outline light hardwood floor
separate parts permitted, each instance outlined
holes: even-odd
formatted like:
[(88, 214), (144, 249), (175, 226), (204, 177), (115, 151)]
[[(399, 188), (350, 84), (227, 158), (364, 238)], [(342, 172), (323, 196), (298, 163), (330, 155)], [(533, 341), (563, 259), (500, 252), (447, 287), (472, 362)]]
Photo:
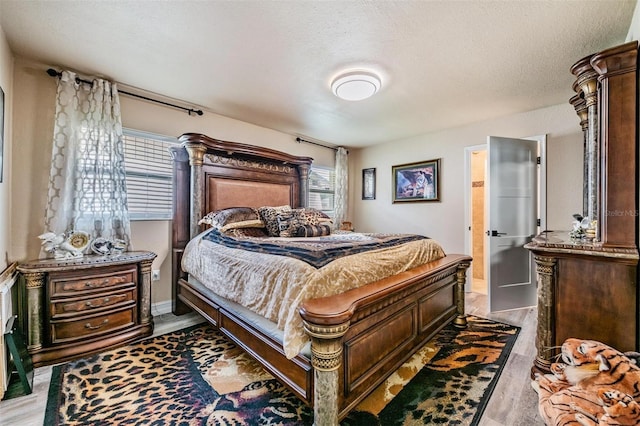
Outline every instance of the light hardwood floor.
[[(467, 313), (507, 323), (521, 327), (521, 331), (481, 420), (479, 426), (543, 426), (544, 424), (537, 413), (537, 396), (530, 385), (529, 372), (535, 353), (536, 310), (532, 308), (496, 313), (487, 313), (487, 296), (479, 293), (467, 293), (466, 304)], [(34, 382), (34, 392), (30, 395), (0, 402), (0, 425), (13, 426), (38, 426), (43, 425), (44, 416), (52, 367), (47, 366), (35, 369)], [(203, 321), (200, 317), (194, 314), (177, 317), (170, 314), (154, 317), (155, 325), (154, 336), (182, 328)]]

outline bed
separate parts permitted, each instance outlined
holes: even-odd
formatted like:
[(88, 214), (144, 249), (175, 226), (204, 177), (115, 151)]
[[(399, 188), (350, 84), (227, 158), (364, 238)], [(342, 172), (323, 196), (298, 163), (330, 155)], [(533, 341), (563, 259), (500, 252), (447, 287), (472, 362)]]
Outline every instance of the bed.
[(202, 134), (188, 133), (180, 137), (181, 146), (172, 148), (174, 189), (174, 213), (172, 237), (173, 274), (172, 278), (173, 312), (178, 315), (195, 310), (264, 366), (266, 370), (288, 387), (303, 401), (314, 408), (314, 425), (336, 425), (341, 419), (438, 331), (451, 322), (459, 327), (466, 327), (464, 307), (464, 286), (471, 257), (464, 255), (446, 254), (420, 265), (333, 295), (303, 299), (295, 306), (300, 324), (310, 342), (296, 354), (285, 351), (283, 332), (274, 323), (240, 304), (222, 297), (199, 277), (182, 271), (183, 257), (207, 231), (198, 223), (207, 213), (234, 207), (284, 206), (303, 207), (308, 197), (308, 177), (312, 159), (287, 154), (267, 148), (213, 139)]

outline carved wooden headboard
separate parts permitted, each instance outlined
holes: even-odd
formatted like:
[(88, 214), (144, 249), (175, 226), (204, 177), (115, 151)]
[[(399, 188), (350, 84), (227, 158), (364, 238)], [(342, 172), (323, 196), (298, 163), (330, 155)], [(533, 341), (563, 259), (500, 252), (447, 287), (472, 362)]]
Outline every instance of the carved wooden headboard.
[(178, 278), (185, 276), (180, 267), (182, 254), (188, 241), (201, 231), (197, 223), (208, 212), (230, 207), (258, 207), (268, 205), (274, 206), (288, 204), (294, 207), (306, 206), (308, 195), (308, 176), (312, 158), (295, 156), (267, 148), (213, 139), (202, 134), (186, 133), (179, 137), (182, 146), (170, 148), (173, 161), (173, 185), (172, 282), (173, 312), (179, 314), (185, 312), (189, 309), (176, 299), (176, 287)]

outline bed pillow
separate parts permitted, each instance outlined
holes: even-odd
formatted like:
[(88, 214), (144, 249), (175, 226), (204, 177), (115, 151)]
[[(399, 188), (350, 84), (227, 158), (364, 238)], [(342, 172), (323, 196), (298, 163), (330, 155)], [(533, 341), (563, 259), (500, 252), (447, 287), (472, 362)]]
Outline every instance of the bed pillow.
[(295, 210), (288, 212), (284, 212), (277, 215), (278, 226), (279, 230), (279, 237), (294, 237), (297, 229), (301, 226), (307, 225), (307, 222), (297, 214)]
[(306, 225), (298, 227), (296, 231), (294, 236), (299, 237), (313, 237), (331, 235), (331, 226), (327, 224), (320, 224), (318, 225)]
[(198, 223), (199, 225), (206, 224), (218, 229), (219, 229), (229, 224), (239, 222), (251, 220), (258, 220), (260, 217), (256, 209), (248, 207), (232, 207), (211, 212), (204, 216)]
[(223, 233), (231, 229), (252, 228), (265, 228), (265, 223), (260, 219), (255, 219), (251, 220), (247, 220), (238, 222), (229, 223), (225, 225), (218, 230)]
[(301, 222), (305, 222), (304, 224), (312, 225), (327, 224), (331, 224), (332, 222), (331, 218), (323, 212), (319, 210), (312, 208), (302, 208), (298, 209), (294, 209)]
[(249, 228), (232, 228), (227, 230), (222, 234), (235, 238), (240, 238), (247, 237), (260, 238), (269, 237), (268, 233), (265, 227), (251, 227)]
[(264, 222), (269, 236), (275, 237), (280, 236), (280, 233), (278, 219), (278, 215), (281, 215), (285, 213), (290, 213), (292, 210), (288, 204), (283, 206), (273, 207), (266, 206), (260, 207), (257, 210), (260, 217)]

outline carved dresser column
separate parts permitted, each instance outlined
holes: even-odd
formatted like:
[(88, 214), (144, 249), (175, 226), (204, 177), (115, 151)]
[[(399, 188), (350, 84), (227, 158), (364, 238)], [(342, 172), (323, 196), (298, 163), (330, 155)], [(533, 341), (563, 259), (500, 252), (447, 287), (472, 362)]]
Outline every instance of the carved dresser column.
[(600, 222), (599, 195), (599, 157), (600, 159), (598, 136), (598, 83), (597, 79), (598, 75), (591, 65), (591, 55), (580, 60), (571, 68), (571, 72), (577, 77), (576, 86), (579, 87), (583, 94), (588, 116), (588, 122), (586, 148), (584, 159), (587, 170), (587, 209), (586, 216), (592, 221), (596, 221), (597, 225), (596, 232), (597, 230), (596, 239), (599, 239)]
[(152, 323), (151, 307), (151, 271), (153, 259), (147, 259), (141, 260), (139, 264), (140, 274), (140, 291), (139, 289), (140, 297), (140, 323), (143, 325), (147, 325)]
[(203, 181), (202, 168), (206, 147), (200, 143), (194, 142), (187, 142), (183, 144), (189, 154), (189, 161), (191, 168), (191, 194), (199, 194), (191, 197), (190, 216), (190, 237), (192, 238), (196, 236), (199, 230), (198, 223), (202, 214), (202, 203), (204, 197), (200, 196), (203, 190)]
[(583, 132), (583, 209), (582, 214), (584, 217), (588, 217), (588, 187), (587, 183), (589, 179), (588, 170), (588, 165), (586, 160), (586, 156), (588, 149), (588, 130), (589, 124), (588, 117), (588, 113), (585, 100), (581, 95), (580, 89), (575, 84), (573, 89), (580, 93), (570, 99), (570, 103), (574, 108), (580, 120), (580, 125)]
[(45, 291), (44, 286), (45, 276), (45, 272), (23, 272), (26, 290), (27, 321), (28, 327), (27, 334), (27, 346), (29, 351), (41, 350), (44, 333), (44, 314), (45, 310), (44, 303)]
[(339, 371), (342, 361), (342, 338), (349, 327), (349, 322), (338, 325), (323, 326), (304, 321), (304, 329), (311, 338), (312, 362), (314, 370), (314, 426), (335, 426), (339, 424), (338, 420), (340, 407), (338, 406), (339, 382)]
[(539, 255), (534, 255), (534, 259), (536, 263), (537, 279), (538, 315), (537, 333), (535, 345), (537, 350), (536, 357), (534, 361), (534, 371), (545, 373), (550, 371), (551, 360), (554, 353), (552, 349), (554, 345), (553, 338), (552, 329), (554, 322), (554, 307), (555, 303), (554, 290), (555, 277), (557, 260), (555, 258)]

